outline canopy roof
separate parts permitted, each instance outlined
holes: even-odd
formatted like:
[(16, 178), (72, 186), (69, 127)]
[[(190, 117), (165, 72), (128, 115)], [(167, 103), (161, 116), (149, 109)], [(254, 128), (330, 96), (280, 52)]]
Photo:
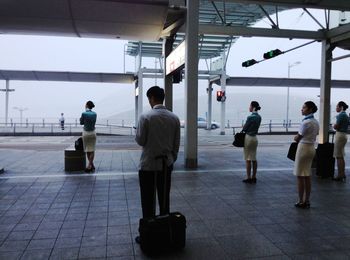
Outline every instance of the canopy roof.
[[(268, 14), (272, 14), (279, 10), (284, 10), (285, 8), (276, 9), (276, 6), (266, 6), (262, 7), (258, 5), (253, 4), (229, 3), (222, 1), (200, 1), (199, 16), (199, 24), (206, 25), (244, 26), (245, 27), (252, 25), (264, 17)], [(238, 37), (233, 36), (217, 35), (201, 35), (199, 39), (199, 57), (202, 59), (208, 59), (217, 57), (230, 48), (231, 44), (235, 42)], [(143, 57), (153, 57), (157, 58), (162, 56), (162, 41), (154, 42), (143, 42), (129, 41), (127, 49), (127, 54), (133, 56), (138, 55), (141, 46), (141, 52)], [(174, 48), (184, 40), (184, 33), (177, 33), (174, 44)]]
[(100, 73), (78, 72), (70, 72), (48, 71), (31, 71), (9, 70), (0, 70), (0, 80), (12, 80), (35, 81), (55, 81), (78, 82), (92, 82), (115, 83), (130, 83), (134, 82), (135, 78), (134, 73), (124, 73), (126, 74), (118, 73)]

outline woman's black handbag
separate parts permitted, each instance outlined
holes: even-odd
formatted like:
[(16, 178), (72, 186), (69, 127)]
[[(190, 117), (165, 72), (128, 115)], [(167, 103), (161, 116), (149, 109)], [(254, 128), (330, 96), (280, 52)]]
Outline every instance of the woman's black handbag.
[(79, 137), (75, 142), (75, 150), (79, 151), (83, 151), (84, 149), (83, 145), (83, 141), (82, 137)]
[(298, 143), (296, 142), (292, 142), (289, 148), (289, 150), (287, 155), (287, 159), (288, 158), (293, 161), (295, 161), (295, 159)]
[(237, 132), (234, 136), (234, 140), (232, 144), (233, 146), (240, 147), (244, 147), (244, 142), (246, 133), (242, 132), (238, 133)]

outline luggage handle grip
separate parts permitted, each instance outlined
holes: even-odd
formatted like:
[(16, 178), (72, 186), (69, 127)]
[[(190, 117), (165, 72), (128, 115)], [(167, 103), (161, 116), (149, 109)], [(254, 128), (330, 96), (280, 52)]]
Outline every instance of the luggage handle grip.
[[(156, 160), (161, 159), (162, 159), (162, 169), (164, 173), (164, 186), (163, 201), (162, 205), (161, 205), (165, 211), (166, 206), (166, 202), (167, 180), (167, 164), (168, 156), (166, 155), (159, 155), (155, 157)], [(154, 183), (154, 197), (153, 212), (155, 216), (156, 214), (156, 199), (157, 181), (157, 176), (158, 172), (156, 171), (155, 170)], [(159, 201), (159, 198), (158, 199)]]

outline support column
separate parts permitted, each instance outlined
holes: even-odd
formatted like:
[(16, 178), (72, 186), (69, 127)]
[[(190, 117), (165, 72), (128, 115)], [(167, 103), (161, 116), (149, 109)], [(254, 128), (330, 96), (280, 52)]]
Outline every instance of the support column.
[(320, 100), (319, 119), (320, 123), (319, 142), (322, 144), (328, 141), (329, 137), (328, 131), (329, 133), (330, 115), (331, 79), (331, 71), (332, 65), (331, 61), (329, 61), (332, 57), (332, 53), (333, 47), (326, 41), (322, 41), (321, 67), (320, 91)]
[(224, 49), (222, 55), (221, 59), (222, 61), (222, 67), (221, 78), (220, 83), (221, 81), (221, 92), (222, 90), (225, 94), (224, 99), (221, 103), (221, 111), (220, 130), (220, 135), (225, 135), (225, 123), (226, 105), (226, 101), (225, 103), (226, 97), (226, 77), (227, 79), (226, 72), (226, 63), (225, 65), (226, 59), (226, 54)]
[(198, 130), (197, 126), (198, 106), (198, 27), (199, 5), (199, 0), (187, 1), (186, 26), (186, 39), (185, 76), (185, 124), (184, 147), (184, 151), (185, 167), (190, 168), (197, 168), (198, 164)]
[[(225, 135), (225, 118), (226, 108), (226, 104), (225, 100), (223, 101), (221, 101), (221, 112), (220, 129), (220, 135)], [(221, 81), (220, 79), (221, 85), (221, 91), (225, 92), (225, 97), (224, 97), (226, 100), (226, 73), (223, 69), (221, 76)]]
[(139, 119), (139, 118), (143, 111), (143, 80), (142, 61), (142, 42), (139, 42), (139, 50), (137, 58), (137, 74), (138, 78), (136, 82), (135, 89), (135, 125), (136, 127)]
[(144, 70), (140, 69), (138, 75), (138, 97), (137, 101), (138, 113), (138, 118), (140, 117), (143, 112), (143, 71)]
[(174, 38), (172, 37), (168, 37), (163, 40), (163, 53), (164, 59), (163, 66), (164, 80), (165, 100), (165, 105), (168, 110), (173, 111), (173, 88), (172, 75), (166, 75), (166, 59), (173, 49)]
[(135, 124), (134, 124), (136, 128), (138, 125), (138, 97), (139, 99), (138, 92), (138, 80), (136, 80), (135, 85), (135, 89), (134, 93), (135, 99)]
[(8, 122), (8, 115), (9, 99), (9, 90), (10, 92), (9, 85), (9, 80), (6, 80), (6, 86), (5, 95), (6, 99), (5, 104), (5, 126), (7, 126)]
[(8, 123), (8, 115), (9, 99), (9, 92), (15, 91), (14, 89), (10, 89), (9, 86), (10, 83), (9, 80), (6, 80), (6, 88), (4, 89), (0, 89), (0, 91), (5, 92), (5, 125), (9, 124)]
[(212, 90), (213, 92), (212, 84), (214, 84), (210, 82), (210, 79), (208, 82), (207, 94), (208, 92), (208, 102), (207, 119), (207, 128), (208, 130), (211, 129), (212, 115)]

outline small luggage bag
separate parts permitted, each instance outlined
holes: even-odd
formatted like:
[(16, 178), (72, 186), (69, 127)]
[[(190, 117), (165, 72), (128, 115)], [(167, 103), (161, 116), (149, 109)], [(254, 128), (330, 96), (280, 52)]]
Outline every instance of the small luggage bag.
[(334, 135), (333, 133), (332, 142), (332, 143), (327, 142), (323, 144), (318, 144), (316, 151), (317, 164), (316, 165), (316, 175), (321, 178), (332, 178), (334, 177), (335, 167), (335, 158), (333, 157), (334, 143), (333, 144), (334, 139)]
[[(157, 255), (173, 250), (180, 249), (185, 247), (186, 235), (186, 217), (179, 212), (175, 212), (169, 213), (163, 215), (159, 215), (149, 218), (144, 218), (140, 219), (139, 223), (140, 241), (140, 245), (143, 252), (147, 255), (152, 256)], [(165, 175), (165, 184), (166, 182), (167, 166), (166, 161), (167, 157), (162, 157), (163, 163), (163, 171)], [(157, 177), (155, 177), (154, 204), (154, 214), (155, 216), (156, 192), (156, 185)], [(165, 199), (163, 207), (165, 208)], [(164, 192), (167, 190), (165, 187)]]

